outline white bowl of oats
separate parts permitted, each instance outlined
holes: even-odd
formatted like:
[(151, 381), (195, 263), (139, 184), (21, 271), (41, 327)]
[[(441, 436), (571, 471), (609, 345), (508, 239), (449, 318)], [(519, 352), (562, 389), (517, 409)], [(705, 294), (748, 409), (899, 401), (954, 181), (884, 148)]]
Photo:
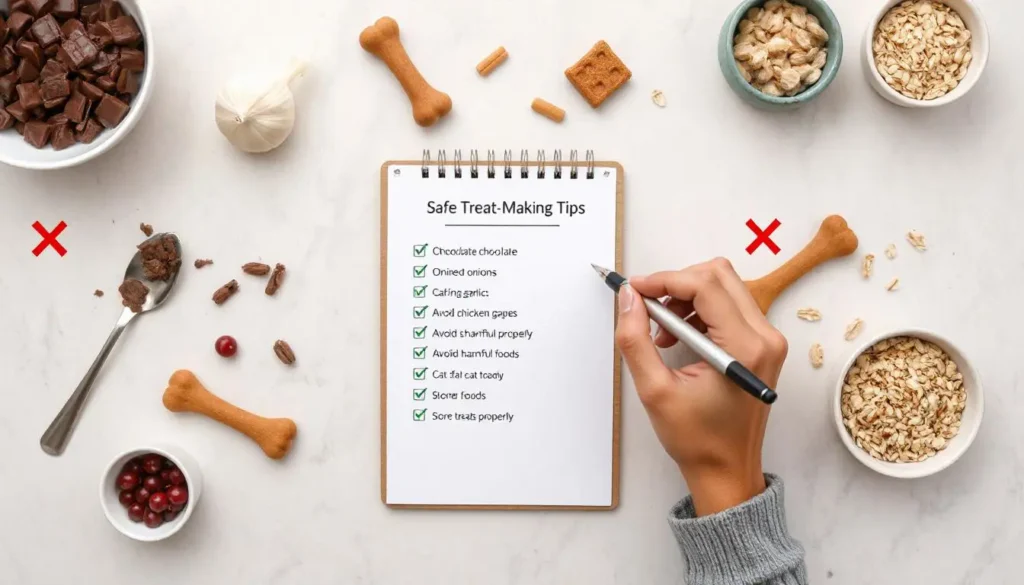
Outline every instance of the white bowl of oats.
[(958, 460), (972, 443), (980, 427), (984, 409), (984, 395), (979, 377), (962, 352), (947, 339), (929, 331), (906, 329), (881, 335), (863, 344), (844, 365), (833, 396), (833, 411), (836, 428), (844, 445), (856, 459), (874, 471), (894, 478), (920, 478), (939, 472)]
[(885, 99), (899, 106), (915, 108), (936, 107), (954, 102), (971, 90), (986, 66), (989, 49), (988, 30), (981, 13), (971, 0), (888, 0), (881, 8), (866, 31), (863, 50), (863, 62), (867, 78), (873, 89)]

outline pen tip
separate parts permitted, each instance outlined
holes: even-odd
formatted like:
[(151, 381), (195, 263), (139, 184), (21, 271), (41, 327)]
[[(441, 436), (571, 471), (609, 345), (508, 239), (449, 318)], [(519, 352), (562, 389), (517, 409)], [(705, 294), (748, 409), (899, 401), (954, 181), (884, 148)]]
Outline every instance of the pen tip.
[(605, 277), (608, 275), (609, 271), (595, 264), (591, 263), (592, 268), (597, 272), (600, 276)]

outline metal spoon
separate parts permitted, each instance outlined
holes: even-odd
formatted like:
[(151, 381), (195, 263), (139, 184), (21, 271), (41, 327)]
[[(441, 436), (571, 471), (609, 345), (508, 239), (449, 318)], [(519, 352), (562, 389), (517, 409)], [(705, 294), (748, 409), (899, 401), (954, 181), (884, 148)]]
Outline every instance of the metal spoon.
[[(135, 279), (146, 284), (149, 290), (141, 311), (136, 313), (125, 307), (116, 324), (103, 346), (99, 354), (74, 392), (40, 439), (40, 446), (45, 453), (56, 456), (61, 455), (65, 449), (77, 420), (89, 396), (94, 380), (116, 342), (127, 325), (138, 314), (144, 313), (159, 307), (167, 297), (172, 288), (181, 269), (175, 270), (167, 281), (153, 281), (147, 280), (144, 273), (141, 252), (136, 252), (126, 270), (125, 279)], [(152, 236), (147, 242), (153, 241), (168, 236), (172, 238), (179, 258), (182, 256), (181, 243), (174, 234), (160, 233)]]

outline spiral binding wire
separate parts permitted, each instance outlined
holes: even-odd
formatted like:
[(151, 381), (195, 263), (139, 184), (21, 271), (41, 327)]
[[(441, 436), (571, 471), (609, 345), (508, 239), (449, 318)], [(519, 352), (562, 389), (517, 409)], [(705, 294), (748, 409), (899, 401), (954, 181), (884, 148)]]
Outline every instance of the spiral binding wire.
[[(528, 150), (522, 148), (520, 158), (520, 178), (528, 180), (531, 176), (531, 168), (535, 169), (533, 176), (539, 179), (545, 179), (547, 175), (546, 154), (545, 150), (538, 150), (536, 159), (538, 164), (534, 167), (530, 165), (530, 158)], [(436, 166), (436, 177), (443, 179), (447, 177), (448, 158), (445, 150), (438, 150), (436, 157), (436, 162), (432, 162), (430, 149), (423, 149), (421, 172), (423, 178), (429, 178), (431, 167)], [(552, 152), (551, 174), (553, 179), (558, 180), (565, 178), (562, 151), (557, 149)], [(577, 149), (572, 149), (569, 154), (567, 179), (574, 180), (580, 178), (581, 165)], [(469, 178), (476, 179), (480, 177), (481, 163), (478, 149), (469, 150)], [(457, 149), (453, 151), (452, 168), (452, 176), (457, 179), (463, 178), (463, 157), (461, 149)], [(513, 178), (513, 150), (506, 148), (503, 152), (503, 163), (502, 176), (506, 179)], [(588, 179), (595, 179), (595, 160), (593, 150), (585, 150), (584, 177)], [(492, 179), (497, 177), (496, 162), (496, 151), (490, 148), (487, 152), (486, 177)]]

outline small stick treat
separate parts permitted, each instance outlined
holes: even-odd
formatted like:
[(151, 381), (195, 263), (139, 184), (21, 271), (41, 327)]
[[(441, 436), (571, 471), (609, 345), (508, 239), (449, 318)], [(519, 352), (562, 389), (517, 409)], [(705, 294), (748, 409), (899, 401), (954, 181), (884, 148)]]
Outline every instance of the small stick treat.
[(508, 58), (508, 54), (506, 50), (503, 46), (499, 46), (498, 48), (478, 64), (476, 68), (479, 75), (486, 77), (492, 72)]
[(613, 93), (628, 81), (631, 77), (631, 72), (604, 40), (597, 42), (591, 50), (575, 64), (566, 70), (565, 74), (568, 79), (593, 108), (597, 108)]
[(564, 119), (566, 111), (540, 98), (535, 98), (530, 107), (536, 112), (544, 116), (557, 123), (561, 123)]

